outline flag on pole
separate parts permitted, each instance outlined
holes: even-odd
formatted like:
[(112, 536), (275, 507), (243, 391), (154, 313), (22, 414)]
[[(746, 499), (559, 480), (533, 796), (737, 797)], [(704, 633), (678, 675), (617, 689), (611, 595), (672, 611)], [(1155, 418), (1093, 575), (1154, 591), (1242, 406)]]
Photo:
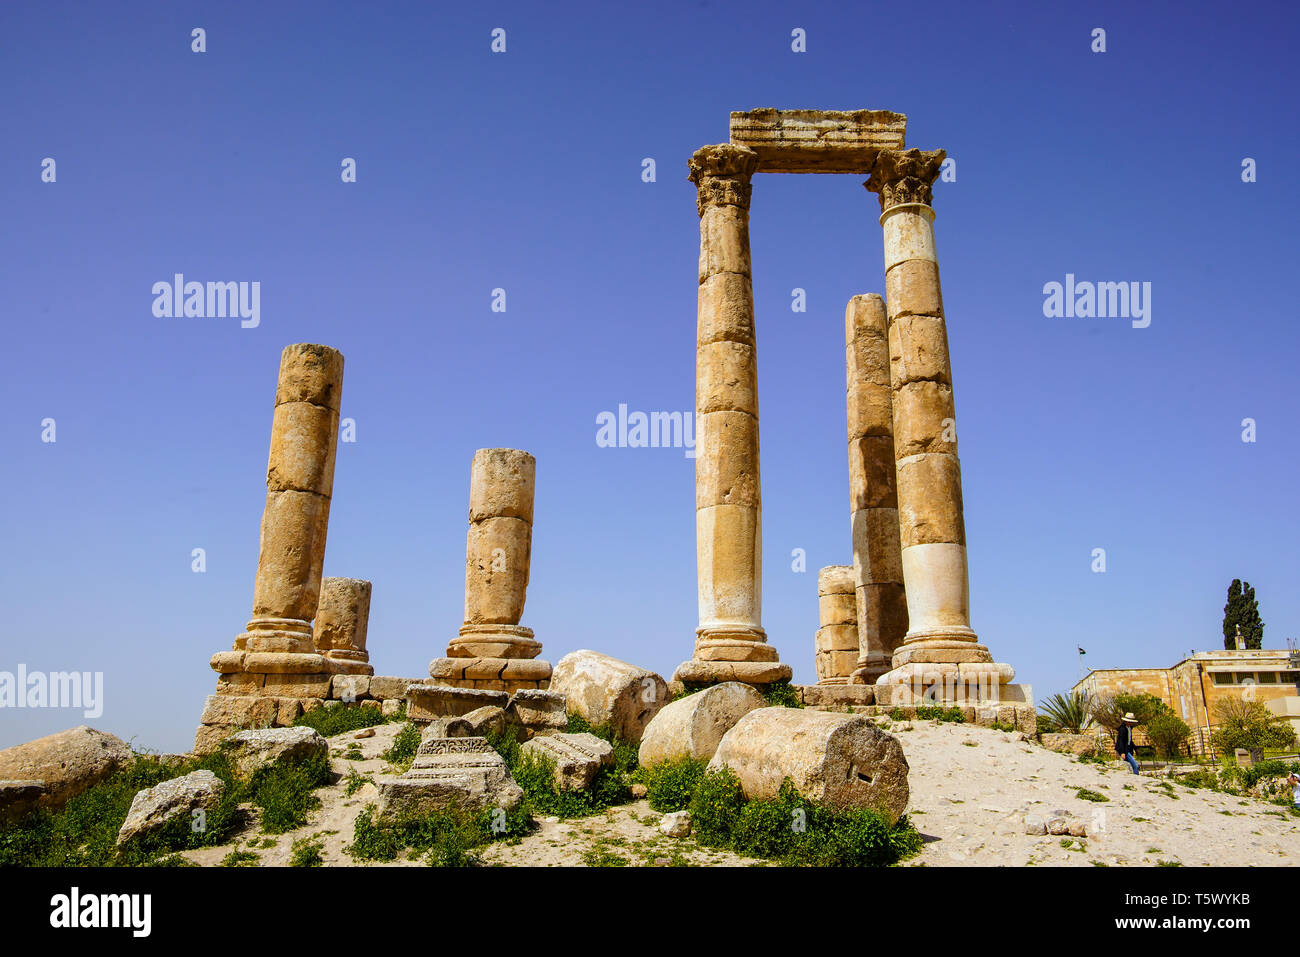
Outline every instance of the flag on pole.
[(1079, 655), (1085, 655), (1086, 651), (1080, 647), (1077, 646), (1077, 650)]

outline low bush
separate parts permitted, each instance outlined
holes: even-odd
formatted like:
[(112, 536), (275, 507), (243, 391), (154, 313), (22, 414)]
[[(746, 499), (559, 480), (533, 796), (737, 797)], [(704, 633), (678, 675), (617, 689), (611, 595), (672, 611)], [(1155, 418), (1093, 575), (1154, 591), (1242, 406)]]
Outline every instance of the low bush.
[(647, 799), (651, 808), (662, 813), (667, 813), (687, 809), (694, 791), (708, 766), (706, 759), (688, 759), (664, 763), (650, 767), (641, 767), (635, 779), (646, 786)]
[(698, 844), (730, 850), (745, 856), (777, 860), (784, 864), (815, 866), (882, 866), (892, 864), (919, 851), (922, 838), (904, 817), (891, 827), (885, 817), (873, 809), (827, 809), (801, 796), (789, 780), (784, 782), (777, 799), (748, 801), (734, 772), (726, 767), (709, 771), (703, 762), (688, 759), (642, 770), (643, 780), (656, 779), (666, 796), (661, 811), (684, 804), (690, 810), (693, 834)]
[(367, 805), (355, 822), (353, 842), (346, 850), (352, 856), (361, 860), (392, 861), (404, 850), (409, 849), (422, 853), (429, 865), (447, 867), (476, 866), (482, 862), (476, 850), (497, 840), (523, 836), (531, 827), (527, 814), (521, 808), (509, 813), (487, 810), (476, 812), (453, 807), (439, 813), (420, 817), (409, 817), (393, 822), (377, 822), (375, 805)]
[[(337, 706), (317, 708), (299, 715), (293, 725), (309, 727), (326, 737), (331, 737), (348, 731), (358, 730), (387, 723), (390, 719), (382, 714), (379, 708), (342, 704)], [(401, 718), (394, 718), (390, 720), (401, 720)]]
[(399, 773), (405, 772), (413, 762), (419, 747), (421, 739), (421, 730), (413, 723), (407, 721), (395, 736), (392, 745), (382, 753), (381, 757), (395, 767)]
[[(331, 778), (327, 758), (318, 758), (292, 765), (280, 765), (259, 769), (247, 783), (235, 778), (226, 754), (220, 751), (183, 762), (163, 764), (151, 755), (137, 755), (132, 764), (70, 801), (60, 811), (39, 810), (0, 830), (0, 866), (101, 866), (179, 863), (167, 855), (175, 851), (223, 844), (247, 821), (239, 806), (249, 802), (260, 809), (263, 828), (269, 833), (279, 833), (305, 824), (307, 811), (320, 803), (311, 792)], [(189, 815), (178, 817), (163, 828), (119, 851), (115, 842), (136, 792), (199, 770), (211, 771), (226, 785), (221, 802), (203, 815), (201, 828), (196, 829)]]

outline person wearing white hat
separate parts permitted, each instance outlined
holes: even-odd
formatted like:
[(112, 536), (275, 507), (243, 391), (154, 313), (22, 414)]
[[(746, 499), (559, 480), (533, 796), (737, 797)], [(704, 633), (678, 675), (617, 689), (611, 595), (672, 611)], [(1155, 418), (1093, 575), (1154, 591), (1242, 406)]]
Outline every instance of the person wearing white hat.
[(1293, 798), (1295, 806), (1300, 807), (1300, 775), (1293, 771), (1288, 775), (1287, 784), (1293, 788)]
[(1124, 716), (1117, 732), (1115, 746), (1116, 753), (1127, 763), (1134, 774), (1139, 774), (1139, 767), (1135, 755), (1135, 748), (1133, 743), (1132, 728), (1137, 725), (1138, 721), (1132, 712), (1128, 712)]

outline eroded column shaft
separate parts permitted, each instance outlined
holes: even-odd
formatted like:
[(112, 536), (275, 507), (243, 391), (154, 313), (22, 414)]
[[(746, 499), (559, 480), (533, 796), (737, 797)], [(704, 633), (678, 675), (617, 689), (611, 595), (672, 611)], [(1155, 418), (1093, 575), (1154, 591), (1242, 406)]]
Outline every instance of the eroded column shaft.
[(466, 544), (465, 601), (464, 622), (448, 646), (446, 657), (431, 661), (430, 674), (435, 683), (489, 690), (505, 691), (548, 687), (552, 669), (549, 663), (538, 659), (542, 649), (532, 630), (519, 624), (524, 610), (530, 571), (536, 460), (529, 452), (513, 449), (480, 449), (475, 453), (471, 471), (469, 522)]
[(335, 350), (322, 345), (298, 344), (286, 347), (282, 354), (267, 471), (267, 498), (261, 525), (259, 561), (254, 593), (253, 616), (235, 647), (255, 653), (313, 653), (312, 624), (318, 604), (333, 483), (344, 358)]
[(838, 565), (822, 567), (818, 576), (818, 596), (819, 626), (815, 639), (815, 657), (818, 684), (846, 684), (855, 670), (859, 657), (859, 627), (854, 570), (853, 566)]
[(893, 409), (886, 307), (879, 294), (853, 296), (845, 311), (848, 443), (853, 564), (859, 655), (852, 673), (852, 683), (871, 683), (890, 669), (893, 651), (903, 642), (909, 624), (901, 560), (893, 426)]
[(373, 583), (365, 580), (346, 578), (323, 578), (314, 626), (313, 640), (316, 650), (348, 673), (373, 674), (367, 649), (368, 623)]

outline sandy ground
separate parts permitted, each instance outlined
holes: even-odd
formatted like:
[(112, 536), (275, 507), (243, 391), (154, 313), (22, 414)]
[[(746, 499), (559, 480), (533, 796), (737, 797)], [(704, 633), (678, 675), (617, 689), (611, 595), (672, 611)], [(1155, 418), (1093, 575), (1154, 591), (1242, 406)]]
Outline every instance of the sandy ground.
[[(927, 840), (922, 854), (904, 863), (912, 866), (1155, 865), (1162, 861), (1187, 865), (1292, 865), (1300, 863), (1300, 821), (1284, 808), (1249, 798), (1189, 788), (1146, 775), (1133, 775), (1126, 765), (1093, 765), (1021, 740), (1019, 734), (961, 725), (944, 726), (920, 721), (894, 727), (910, 764), (911, 820)], [(1062, 809), (1088, 826), (1087, 838), (1025, 835), (1024, 818), (1030, 810), (1046, 817)], [(1086, 788), (1110, 799), (1101, 804), (1079, 798), (1076, 788)]]
[[(911, 765), (911, 819), (926, 840), (924, 850), (904, 866), (1154, 866), (1163, 861), (1185, 865), (1289, 865), (1300, 863), (1300, 821), (1282, 808), (1253, 799), (1191, 789), (1147, 776), (1134, 776), (1126, 767), (1092, 765), (1020, 740), (1019, 734), (968, 726), (917, 721), (893, 725)], [(671, 839), (658, 833), (659, 816), (642, 800), (594, 816), (564, 821), (543, 818), (538, 829), (520, 841), (496, 843), (481, 851), (485, 864), (513, 866), (583, 866), (621, 862), (629, 866), (763, 866), (768, 863), (700, 847), (691, 839)], [(330, 739), (333, 765), (341, 780), (316, 792), (322, 803), (302, 829), (273, 837), (262, 835), (256, 821), (233, 844), (184, 853), (195, 864), (216, 865), (235, 848), (256, 854), (261, 866), (285, 866), (297, 838), (320, 836), (324, 865), (358, 865), (343, 849), (352, 839), (354, 820), (367, 803), (377, 800), (377, 789), (370, 782), (348, 797), (344, 786), (350, 769), (362, 776), (383, 774), (387, 765), (378, 755), (388, 747), (401, 725), (377, 726), (374, 736), (355, 740), (353, 731)], [(1060, 810), (1089, 826), (1086, 838), (1025, 835), (1024, 816), (1033, 811), (1046, 818)], [(1077, 788), (1085, 788), (1110, 798), (1106, 803), (1079, 799)], [(361, 748), (362, 760), (345, 759), (344, 750), (354, 742)], [(365, 866), (422, 865), (418, 858)]]

